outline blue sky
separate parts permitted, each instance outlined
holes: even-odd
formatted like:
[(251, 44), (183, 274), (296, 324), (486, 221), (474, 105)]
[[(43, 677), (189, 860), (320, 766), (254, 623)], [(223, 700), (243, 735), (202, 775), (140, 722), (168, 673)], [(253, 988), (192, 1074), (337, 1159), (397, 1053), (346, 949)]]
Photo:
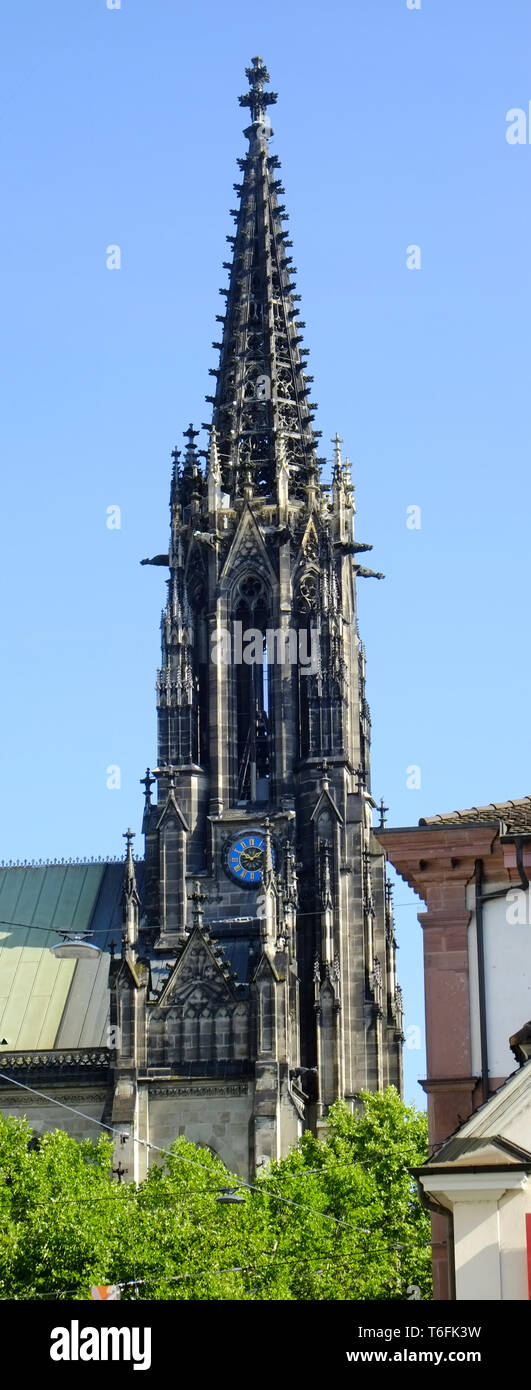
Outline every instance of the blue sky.
[[(244, 68), (256, 52), (265, 57), (279, 101), (272, 116), (285, 190), (324, 453), (337, 428), (355, 465), (359, 538), (374, 542), (373, 565), (387, 574), (386, 583), (360, 582), (360, 625), (366, 645), (373, 726), (373, 791), (386, 799), (391, 824), (415, 824), (420, 815), (525, 794), (530, 788), (527, 726), (531, 673), (525, 618), (529, 541), (530, 221), (531, 145), (508, 145), (506, 111), (531, 101), (531, 17), (526, 0), (423, 0), (420, 12), (397, 0), (272, 1), (256, 10), (242, 0), (186, 5), (176, 0), (122, 0), (121, 9), (107, 10), (105, 0), (29, 0), (4, 10), (0, 105), (4, 218), (0, 230), (3, 321), (1, 372), (3, 671), (0, 699), (4, 777), (1, 858), (121, 854), (125, 826), (141, 827), (140, 777), (155, 755), (154, 687), (164, 572), (139, 568), (139, 558), (167, 547), (170, 451), (189, 421), (206, 421), (223, 273), (245, 117), (236, 100), (246, 86)], [(406, 991), (407, 1023), (423, 1023), (420, 933), (412, 894), (398, 885), (399, 973)], [(406, 1050), (409, 1095), (421, 1103), (422, 1054)], [(121, 245), (122, 269), (106, 270), (107, 245)], [(423, 511), (420, 531), (406, 528), (406, 509), (416, 503)], [(407, 246), (421, 246), (421, 270), (406, 268)], [(121, 790), (107, 790), (106, 768), (121, 766)], [(420, 765), (421, 789), (406, 789), (406, 768)], [(121, 506), (121, 530), (105, 527), (110, 505)]]

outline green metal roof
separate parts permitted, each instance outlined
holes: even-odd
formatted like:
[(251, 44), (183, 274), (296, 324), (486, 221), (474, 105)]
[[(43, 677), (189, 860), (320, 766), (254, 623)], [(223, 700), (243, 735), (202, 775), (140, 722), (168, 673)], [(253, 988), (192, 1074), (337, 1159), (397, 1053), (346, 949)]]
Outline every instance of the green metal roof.
[[(120, 942), (120, 905), (123, 865), (119, 863), (59, 864), (0, 868), (0, 1036), (8, 1041), (2, 1050), (47, 1049), (105, 1045), (107, 1041), (109, 941), (113, 938)], [(49, 948), (60, 940), (54, 927), (89, 932), (103, 953), (94, 960), (57, 959)]]

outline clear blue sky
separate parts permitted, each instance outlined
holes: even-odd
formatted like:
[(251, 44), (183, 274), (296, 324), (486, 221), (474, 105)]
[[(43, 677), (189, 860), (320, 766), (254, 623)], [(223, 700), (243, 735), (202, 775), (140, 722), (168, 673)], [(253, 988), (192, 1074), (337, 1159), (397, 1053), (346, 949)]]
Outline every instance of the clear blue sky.
[[(154, 678), (159, 656), (158, 620), (165, 593), (162, 570), (139, 568), (139, 558), (167, 547), (170, 450), (189, 421), (206, 421), (221, 298), (237, 157), (244, 152), (244, 68), (256, 52), (265, 57), (279, 101), (272, 115), (288, 208), (324, 451), (337, 428), (355, 465), (359, 538), (374, 542), (373, 565), (387, 573), (386, 583), (360, 582), (360, 621), (368, 657), (368, 690), (373, 716), (373, 789), (390, 806), (389, 823), (413, 824), (423, 815), (530, 791), (527, 731), (531, 670), (525, 614), (529, 577), (530, 215), (531, 147), (507, 144), (505, 114), (531, 100), (531, 13), (525, 0), (422, 0), (421, 11), (410, 11), (405, 0), (275, 0), (256, 8), (241, 0), (123, 0), (120, 10), (107, 10), (105, 0), (29, 0), (4, 8), (0, 104), (3, 216), (0, 232), (3, 320), (1, 378), (3, 677), (0, 692), (4, 787), (0, 858), (121, 854), (125, 826), (141, 827), (141, 774), (155, 756)], [(406, 992), (407, 1023), (422, 1023), (421, 934), (414, 905), (398, 909), (400, 975)], [(415, 1078), (425, 1073), (421, 1053), (407, 1051), (408, 1094), (423, 1102)], [(106, 246), (121, 245), (122, 270), (106, 270)], [(122, 530), (106, 529), (106, 507), (122, 507)], [(422, 507), (422, 530), (406, 529), (406, 507)], [(106, 789), (106, 767), (121, 766), (121, 791)], [(421, 766), (421, 790), (406, 790), (406, 767)], [(422, 269), (406, 269), (406, 247), (421, 247)], [(414, 903), (400, 884), (397, 903)]]

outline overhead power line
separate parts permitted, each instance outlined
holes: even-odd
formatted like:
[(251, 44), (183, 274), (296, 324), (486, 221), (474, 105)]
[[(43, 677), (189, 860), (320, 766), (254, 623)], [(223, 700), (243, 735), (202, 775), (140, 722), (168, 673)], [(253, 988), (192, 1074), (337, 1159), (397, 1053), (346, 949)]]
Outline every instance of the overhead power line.
[[(259, 1196), (273, 1200), (303, 1211), (333, 1223), (336, 1228), (340, 1226), (360, 1234), (372, 1234), (370, 1229), (356, 1226), (338, 1217), (272, 1191), (264, 1185), (249, 1182), (236, 1177), (231, 1177), (231, 1183), (234, 1188), (239, 1187), (252, 1192), (256, 1192)], [(5, 1074), (0, 1073), (0, 1081), (5, 1081), (46, 1101), (70, 1112), (103, 1130), (112, 1134), (116, 1134), (116, 1128), (81, 1111)], [(209, 1166), (196, 1159), (172, 1152), (147, 1140), (138, 1138), (134, 1141), (148, 1150), (152, 1150), (172, 1160), (184, 1162), (192, 1166), (200, 1168), (219, 1184), (219, 1179)]]

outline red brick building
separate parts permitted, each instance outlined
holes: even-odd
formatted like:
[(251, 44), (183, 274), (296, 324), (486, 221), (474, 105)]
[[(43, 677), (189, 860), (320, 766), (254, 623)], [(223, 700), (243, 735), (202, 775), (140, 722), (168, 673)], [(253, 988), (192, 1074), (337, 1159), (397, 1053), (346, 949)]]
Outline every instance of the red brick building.
[[(515, 1068), (515, 1055), (520, 1060), (515, 1035), (531, 1016), (531, 918), (529, 884), (531, 876), (531, 795), (520, 799), (422, 819), (416, 827), (380, 829), (378, 837), (396, 871), (422, 897), (427, 909), (417, 915), (423, 931), (427, 1060), (427, 1076), (422, 1084), (428, 1096), (430, 1152), (439, 1146), (494, 1092)], [(452, 1298), (452, 1279), (447, 1256), (448, 1220), (443, 1215), (434, 1217), (434, 1298)]]

